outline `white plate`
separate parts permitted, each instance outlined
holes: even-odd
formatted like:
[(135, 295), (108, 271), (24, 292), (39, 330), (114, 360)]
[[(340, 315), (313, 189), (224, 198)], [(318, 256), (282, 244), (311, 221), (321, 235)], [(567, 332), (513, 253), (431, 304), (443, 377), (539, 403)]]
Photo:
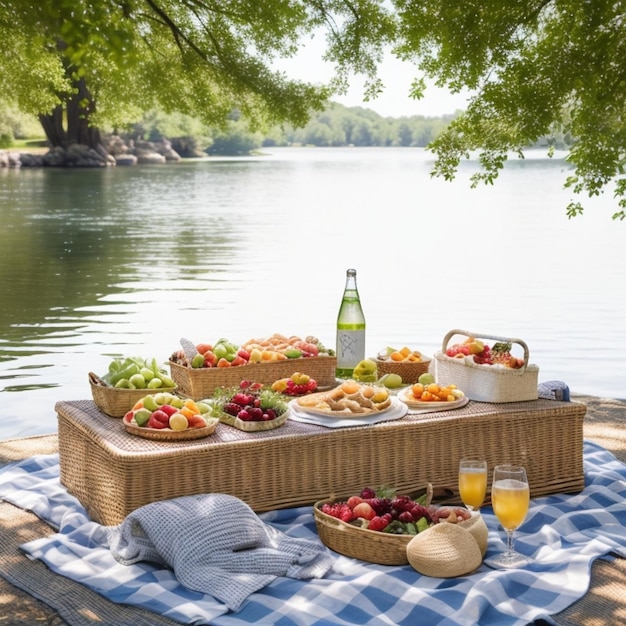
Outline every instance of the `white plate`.
[(404, 403), (399, 401), (396, 397), (392, 397), (390, 407), (384, 410), (361, 417), (352, 417), (344, 418), (329, 416), (324, 416), (318, 413), (311, 413), (305, 410), (293, 400), (289, 404), (290, 410), (288, 419), (300, 422), (314, 424), (330, 428), (340, 428), (375, 424), (381, 422), (399, 419), (405, 416), (408, 412), (408, 406)]
[(469, 398), (465, 395), (460, 399), (450, 402), (424, 402), (413, 399), (409, 389), (407, 389), (400, 393), (396, 396), (411, 409), (423, 412), (429, 412), (451, 410), (465, 406), (469, 402)]

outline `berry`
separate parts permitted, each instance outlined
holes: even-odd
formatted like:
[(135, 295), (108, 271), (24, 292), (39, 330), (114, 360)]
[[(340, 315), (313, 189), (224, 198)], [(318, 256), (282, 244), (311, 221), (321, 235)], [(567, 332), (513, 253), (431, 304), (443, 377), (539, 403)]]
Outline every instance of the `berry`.
[(376, 516), (370, 520), (368, 525), (368, 529), (374, 531), (383, 531), (389, 524), (391, 520), (384, 516)]
[(391, 502), (391, 506), (399, 512), (407, 511), (411, 509), (414, 503), (414, 502), (410, 497), (405, 495), (406, 496), (396, 496)]
[(321, 507), (322, 512), (348, 523), (355, 519), (352, 509), (344, 502), (340, 502), (336, 503), (324, 503)]
[(363, 489), (362, 490), (360, 494), (361, 498), (366, 499), (372, 499), (376, 497), (376, 493), (374, 489), (367, 487)]
[(402, 511), (398, 516), (398, 520), (403, 523), (412, 523), (413, 521), (413, 516), (411, 512), (409, 511)]
[(390, 499), (386, 498), (380, 498), (374, 497), (366, 500), (375, 511), (377, 515), (382, 515), (386, 513), (390, 513), (392, 509), (392, 503)]
[(224, 412), (230, 415), (235, 416), (236, 416), (241, 409), (241, 406), (232, 402), (227, 402), (223, 407)]

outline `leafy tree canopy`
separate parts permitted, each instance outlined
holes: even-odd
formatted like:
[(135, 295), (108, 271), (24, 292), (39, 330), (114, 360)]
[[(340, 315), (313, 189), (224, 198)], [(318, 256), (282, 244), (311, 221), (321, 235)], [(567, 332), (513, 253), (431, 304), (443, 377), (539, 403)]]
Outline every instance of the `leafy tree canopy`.
[[(93, 126), (122, 126), (146, 110), (155, 109), (194, 115), (211, 124), (224, 123), (235, 108), (254, 126), (282, 121), (305, 124), (312, 110), (322, 110), (332, 91), (345, 89), (350, 71), (368, 75), (374, 85), (382, 47), (392, 39), (393, 21), (375, 0), (322, 0), (311, 2), (296, 0), (118, 0), (0, 0), (0, 39), (8, 43), (0, 61), (0, 93), (11, 94), (22, 110), (38, 115), (49, 115), (65, 106), (64, 114), (72, 117), (72, 101), (81, 118)], [(326, 33), (326, 59), (336, 63), (338, 73), (332, 85), (315, 85), (289, 78), (283, 73), (272, 69), (274, 59), (295, 55), (302, 37), (320, 31)]]
[[(612, 184), (619, 209), (612, 218), (623, 220), (626, 215), (626, 180), (624, 176), (626, 137), (626, 2), (615, 0), (466, 0), (462, 2), (441, 2), (437, 0), (394, 0), (400, 22), (400, 38), (396, 51), (401, 58), (416, 60), (423, 73), (455, 92), (468, 87), (474, 94), (465, 113), (452, 122), (430, 147), (437, 155), (435, 173), (449, 179), (453, 177), (461, 160), (477, 151), (481, 169), (474, 176), (473, 184), (493, 182), (511, 150), (522, 156), (524, 148), (542, 136), (559, 134), (571, 137), (573, 143), (568, 156), (575, 171), (564, 183), (576, 194), (597, 195)], [(584, 211), (580, 201), (571, 201), (567, 208), (568, 217), (572, 217)], [(424, 85), (416, 82), (414, 94), (419, 97)]]
[[(574, 195), (597, 195), (612, 188), (619, 208), (613, 218), (626, 218), (625, 150), (626, 142), (626, 19), (625, 0), (466, 0), (457, 3), (432, 0), (151, 0), (0, 0), (0, 38), (5, 44), (0, 61), (0, 93), (7, 94), (26, 112), (37, 114), (53, 146), (79, 141), (92, 145), (100, 140), (93, 127), (121, 127), (150, 109), (189, 114), (210, 125), (225, 124), (235, 109), (256, 128), (282, 121), (302, 127), (313, 111), (321, 111), (332, 94), (343, 92), (352, 73), (366, 76), (365, 97), (373, 99), (382, 87), (376, 72), (386, 48), (417, 67), (412, 96), (422, 98), (426, 77), (455, 92), (468, 87), (473, 94), (467, 109), (430, 144), (437, 157), (434, 173), (452, 179), (461, 161), (477, 153), (480, 167), (472, 182), (493, 183), (511, 151), (522, 156), (524, 149), (546, 135), (571, 137), (569, 158), (575, 169), (565, 183)], [(313, 85), (272, 69), (274, 60), (294, 55), (304, 37), (325, 36), (324, 60), (335, 64), (336, 76), (328, 85)], [(582, 203), (572, 200), (566, 211), (571, 218), (583, 211)]]

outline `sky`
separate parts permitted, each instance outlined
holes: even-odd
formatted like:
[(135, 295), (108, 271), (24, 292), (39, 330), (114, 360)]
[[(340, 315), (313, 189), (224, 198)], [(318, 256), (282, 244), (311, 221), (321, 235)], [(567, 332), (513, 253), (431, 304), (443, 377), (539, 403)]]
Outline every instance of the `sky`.
[[(380, 76), (385, 86), (383, 93), (378, 98), (365, 103), (363, 97), (362, 80), (355, 78), (351, 83), (351, 88), (345, 96), (337, 96), (331, 99), (345, 106), (359, 106), (373, 110), (386, 117), (397, 117), (418, 115), (430, 117), (437, 117), (466, 108), (469, 93), (452, 94), (431, 84), (427, 87), (424, 98), (416, 101), (408, 96), (412, 81), (418, 76), (418, 72), (410, 63), (402, 62), (389, 53), (379, 68)], [(332, 67), (321, 60), (321, 50), (315, 39), (304, 44), (299, 55), (294, 59), (284, 59), (279, 62), (278, 68), (284, 70), (291, 77), (313, 82), (327, 82), (332, 74)]]

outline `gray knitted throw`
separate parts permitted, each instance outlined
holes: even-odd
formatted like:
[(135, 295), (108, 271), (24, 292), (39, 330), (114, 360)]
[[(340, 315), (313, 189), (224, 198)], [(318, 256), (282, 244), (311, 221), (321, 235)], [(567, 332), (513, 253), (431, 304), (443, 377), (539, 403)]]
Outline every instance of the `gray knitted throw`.
[(335, 559), (321, 542), (291, 537), (264, 523), (247, 504), (235, 497), (223, 494), (204, 494), (183, 497), (148, 504), (129, 514), (121, 524), (107, 529), (110, 549), (117, 562), (128, 565), (141, 561), (153, 562), (171, 568), (179, 582), (187, 588), (214, 596), (236, 612), (247, 597), (281, 576), (299, 579), (322, 578), (331, 568)]

